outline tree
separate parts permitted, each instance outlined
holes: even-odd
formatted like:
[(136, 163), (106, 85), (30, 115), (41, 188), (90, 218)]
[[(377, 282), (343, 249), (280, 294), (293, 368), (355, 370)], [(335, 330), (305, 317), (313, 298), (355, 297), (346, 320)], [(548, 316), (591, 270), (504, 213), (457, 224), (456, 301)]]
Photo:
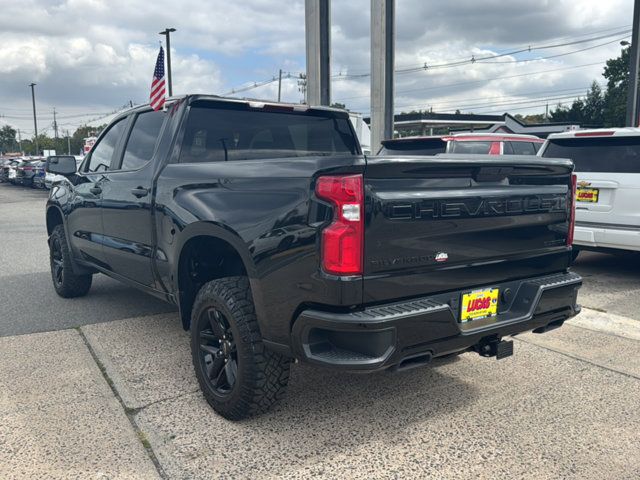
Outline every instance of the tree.
[(4, 125), (0, 130), (0, 152), (14, 151), (18, 149), (18, 146), (16, 140), (16, 135), (17, 131), (9, 125)]
[(604, 113), (604, 121), (606, 127), (625, 126), (626, 106), (627, 94), (628, 90), (629, 55), (629, 48), (625, 48), (617, 58), (607, 60), (603, 75), (607, 80), (607, 89), (604, 98), (605, 102)]
[(544, 114), (532, 114), (524, 116), (520, 114), (516, 114), (515, 117), (516, 119), (525, 124), (538, 124), (545, 123), (545, 118)]
[(598, 83), (594, 80), (588, 92), (582, 108), (582, 114), (584, 123), (596, 126), (602, 126), (604, 122), (605, 100), (601, 88)]
[(346, 105), (343, 103), (335, 102), (330, 105), (330, 106), (334, 108), (346, 109)]

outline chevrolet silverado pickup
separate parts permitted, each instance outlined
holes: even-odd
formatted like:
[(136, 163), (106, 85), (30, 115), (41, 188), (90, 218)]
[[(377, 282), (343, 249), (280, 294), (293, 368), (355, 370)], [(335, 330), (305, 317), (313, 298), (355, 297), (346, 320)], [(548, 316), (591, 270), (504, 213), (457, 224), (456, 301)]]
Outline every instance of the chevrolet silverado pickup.
[(293, 359), (345, 371), (404, 370), (467, 351), (498, 358), (512, 355), (513, 343), (505, 338), (526, 331), (542, 332), (558, 327), (581, 310), (576, 301), (582, 278), (570, 270), (574, 216), (575, 179), (570, 160), (535, 157), (464, 155), (364, 157), (347, 112), (330, 108), (258, 102), (199, 95), (170, 98), (163, 112), (140, 106), (119, 115), (102, 133), (80, 167), (63, 158), (50, 160), (47, 170), (65, 177), (54, 184), (45, 210), (53, 287), (62, 298), (87, 295), (94, 274), (102, 273), (177, 305), (183, 328), (190, 330), (193, 365), (204, 396), (214, 410), (228, 419), (239, 419), (266, 410), (283, 396)]

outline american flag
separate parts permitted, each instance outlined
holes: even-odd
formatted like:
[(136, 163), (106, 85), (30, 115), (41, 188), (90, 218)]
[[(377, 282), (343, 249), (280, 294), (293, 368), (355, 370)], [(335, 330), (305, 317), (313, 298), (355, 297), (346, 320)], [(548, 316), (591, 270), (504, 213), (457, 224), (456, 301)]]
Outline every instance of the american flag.
[(155, 111), (160, 110), (163, 106), (165, 102), (165, 96), (166, 90), (165, 86), (164, 63), (164, 51), (161, 45), (158, 55), (151, 87), (150, 100), (150, 104)]

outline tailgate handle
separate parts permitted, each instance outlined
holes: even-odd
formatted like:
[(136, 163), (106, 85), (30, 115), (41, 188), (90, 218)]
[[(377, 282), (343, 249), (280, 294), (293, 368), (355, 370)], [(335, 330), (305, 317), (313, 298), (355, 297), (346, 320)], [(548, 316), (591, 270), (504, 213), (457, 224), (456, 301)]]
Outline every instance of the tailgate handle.
[(478, 182), (491, 182), (500, 181), (506, 178), (514, 172), (514, 167), (480, 167), (476, 172), (474, 176), (474, 180)]

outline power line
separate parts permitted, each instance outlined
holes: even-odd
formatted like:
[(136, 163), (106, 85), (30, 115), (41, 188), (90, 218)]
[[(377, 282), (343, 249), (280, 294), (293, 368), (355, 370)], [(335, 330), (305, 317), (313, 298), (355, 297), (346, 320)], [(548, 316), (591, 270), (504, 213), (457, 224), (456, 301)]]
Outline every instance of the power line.
[[(531, 62), (570, 55), (612, 44), (629, 37), (630, 30), (622, 32), (617, 32), (609, 35), (560, 44), (526, 48), (495, 55), (491, 55), (477, 58), (473, 55), (469, 58), (462, 60), (439, 64), (434, 64), (430, 65), (426, 62), (421, 65), (412, 67), (401, 68), (394, 71), (397, 74), (403, 74), (414, 73), (444, 68), (450, 68), (473, 64), (493, 64), (498, 63), (498, 64)], [(594, 41), (598, 39), (606, 38), (614, 36), (620, 37), (613, 40), (582, 49), (572, 51), (554, 55), (532, 59), (516, 59), (497, 62), (490, 62), (489, 60), (531, 51), (561, 47)], [(370, 72), (359, 74), (338, 74), (333, 76), (334, 80), (347, 80), (355, 78), (365, 78), (370, 76)], [(619, 36), (625, 34), (622, 38)]]
[[(421, 91), (442, 89), (452, 87), (463, 86), (487, 83), (492, 81), (509, 79), (554, 72), (587, 67), (591, 66), (602, 65), (604, 61), (578, 65), (525, 73), (499, 77), (494, 77), (486, 79), (440, 85), (410, 89), (396, 91), (396, 94), (408, 93)], [(347, 100), (358, 98), (368, 98), (369, 94), (355, 96), (343, 97), (335, 101), (343, 102)]]

